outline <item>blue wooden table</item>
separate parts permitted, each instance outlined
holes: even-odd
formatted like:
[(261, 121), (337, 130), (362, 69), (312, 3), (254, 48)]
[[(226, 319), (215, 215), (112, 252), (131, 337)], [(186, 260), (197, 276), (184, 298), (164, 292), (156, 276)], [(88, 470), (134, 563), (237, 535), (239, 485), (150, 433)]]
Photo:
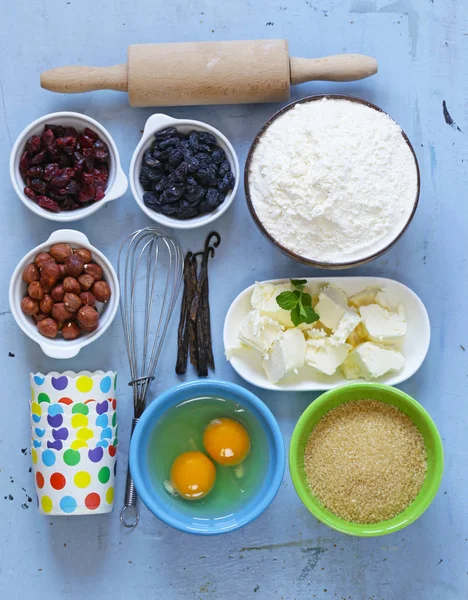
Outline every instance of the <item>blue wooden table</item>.
[[(465, 0), (263, 0), (185, 1), (136, 0), (18, 0), (3, 5), (0, 21), (0, 132), (1, 254), (0, 339), (2, 407), (0, 422), (0, 598), (82, 599), (161, 598), (165, 600), (249, 598), (388, 600), (459, 600), (468, 597), (468, 542), (467, 399), (468, 377), (467, 177), (468, 137), (468, 20)], [(381, 539), (346, 538), (318, 523), (299, 502), (287, 473), (277, 498), (263, 516), (241, 531), (213, 539), (188, 536), (168, 528), (144, 509), (139, 527), (131, 532), (121, 529), (117, 511), (108, 516), (57, 518), (41, 517), (36, 510), (28, 447), (28, 372), (34, 370), (113, 368), (120, 372), (121, 439), (117, 507), (123, 496), (125, 466), (132, 407), (127, 387), (128, 369), (119, 318), (105, 335), (75, 359), (57, 364), (21, 333), (10, 313), (7, 294), (9, 278), (19, 259), (54, 231), (54, 224), (33, 215), (17, 199), (8, 178), (9, 149), (22, 128), (40, 115), (59, 110), (81, 111), (101, 121), (113, 133), (126, 169), (151, 109), (130, 109), (125, 95), (112, 92), (60, 97), (39, 88), (40, 70), (63, 64), (111, 64), (123, 62), (129, 43), (263, 38), (288, 37), (292, 55), (315, 56), (344, 52), (363, 52), (379, 58), (380, 74), (368, 80), (347, 84), (307, 84), (294, 89), (294, 98), (325, 91), (355, 95), (380, 105), (401, 124), (414, 144), (422, 172), (422, 194), (416, 217), (403, 239), (385, 257), (347, 274), (378, 275), (398, 279), (413, 288), (425, 302), (431, 319), (433, 337), (428, 357), (419, 372), (401, 387), (428, 408), (441, 432), (446, 448), (446, 470), (439, 494), (427, 513), (408, 529)], [(249, 216), (241, 189), (232, 208), (216, 223), (224, 240), (210, 268), (216, 377), (242, 383), (224, 359), (221, 333), (226, 310), (237, 293), (256, 279), (317, 274), (283, 257), (260, 235)], [(255, 132), (279, 106), (275, 105), (167, 108), (170, 115), (207, 121), (228, 135), (243, 162)], [(115, 263), (118, 244), (129, 232), (148, 223), (129, 193), (77, 226)], [(316, 395), (259, 393), (279, 421), (287, 445), (299, 415)], [(153, 396), (174, 384), (175, 322), (152, 389)], [(199, 249), (207, 230), (178, 235), (184, 249)]]

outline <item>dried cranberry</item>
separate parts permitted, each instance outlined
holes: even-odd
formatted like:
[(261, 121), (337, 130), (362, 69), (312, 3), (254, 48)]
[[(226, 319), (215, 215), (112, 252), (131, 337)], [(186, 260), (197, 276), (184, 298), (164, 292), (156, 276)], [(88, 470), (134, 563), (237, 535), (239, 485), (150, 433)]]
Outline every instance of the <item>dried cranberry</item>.
[(104, 184), (107, 183), (108, 177), (108, 172), (106, 167), (102, 167), (98, 168), (93, 169), (93, 175), (95, 179), (100, 181), (104, 183)]
[(27, 143), (27, 149), (30, 154), (31, 155), (35, 155), (40, 151), (41, 145), (41, 139), (38, 135), (34, 135), (29, 138), (29, 139)]
[(57, 138), (56, 143), (57, 141), (57, 146), (62, 149), (69, 148), (69, 147), (74, 148), (76, 145), (76, 137), (68, 136), (67, 137), (63, 137)]
[(44, 169), (41, 167), (37, 166), (33, 166), (27, 170), (26, 175), (33, 178), (43, 178)]
[(85, 160), (83, 154), (80, 153), (75, 151), (73, 154), (73, 164), (75, 171), (81, 171), (84, 169), (85, 165)]
[(84, 148), (82, 152), (85, 160), (86, 169), (91, 173), (94, 167), (94, 152), (93, 148)]
[(98, 139), (98, 135), (92, 130), (88, 128), (85, 128), (84, 131), (84, 135), (93, 139), (93, 140), (97, 140)]
[(58, 148), (55, 139), (48, 147), (48, 156), (50, 161), (54, 162), (58, 161), (58, 160), (60, 156), (60, 152)]
[(37, 199), (37, 204), (41, 207), (53, 212), (60, 212), (60, 207), (58, 203), (50, 198), (49, 198), (45, 196), (39, 196)]
[(61, 210), (70, 211), (70, 210), (74, 210), (78, 208), (81, 208), (80, 204), (75, 201), (74, 199), (69, 196), (67, 196), (61, 205)]
[(53, 133), (55, 137), (61, 137), (64, 135), (64, 131), (65, 131), (63, 126), (57, 125), (46, 124), (45, 126), (45, 130), (50, 129)]
[(102, 141), (98, 139), (94, 143), (93, 147), (94, 153), (95, 158), (101, 161), (106, 160), (109, 156), (109, 151), (107, 145)]
[(28, 153), (26, 150), (22, 155), (20, 160), (19, 167), (20, 172), (23, 177), (25, 177), (29, 166), (29, 162)]
[(52, 130), (50, 129), (45, 129), (45, 130), (41, 138), (44, 145), (48, 147), (52, 144), (55, 138)]
[(36, 199), (36, 195), (34, 191), (29, 187), (25, 187), (24, 190), (25, 195), (31, 199), (34, 200)]
[(72, 165), (72, 160), (65, 152), (61, 153), (58, 160), (58, 164), (61, 169), (68, 167)]
[(42, 150), (34, 156), (31, 160), (30, 164), (33, 165), (38, 165), (43, 164), (46, 160), (46, 156), (47, 152), (46, 150)]
[(70, 127), (65, 127), (64, 132), (64, 137), (72, 137), (76, 138), (78, 137), (78, 133), (77, 131), (74, 127), (68, 126)]
[(71, 178), (74, 177), (75, 173), (73, 169), (69, 167), (61, 169), (57, 172), (51, 181), (51, 185), (57, 188), (62, 188), (66, 186)]
[(80, 202), (85, 203), (83, 202), (88, 202), (94, 200), (95, 198), (96, 191), (94, 186), (93, 185), (85, 184), (81, 189), (78, 197)]
[(46, 181), (50, 181), (55, 175), (59, 169), (58, 164), (56, 163), (50, 163), (45, 166), (44, 171), (44, 178)]
[(98, 201), (104, 198), (105, 197), (105, 193), (104, 188), (99, 188), (96, 186), (95, 202), (96, 201)]
[(36, 178), (31, 180), (30, 185), (29, 187), (33, 189), (36, 192), (41, 195), (45, 195), (47, 191), (47, 185), (42, 179), (38, 179)]
[(91, 148), (93, 145), (95, 140), (92, 138), (86, 135), (82, 135), (78, 138), (78, 142), (82, 148)]
[(70, 179), (69, 182), (63, 190), (58, 190), (60, 194), (61, 193), (70, 194), (74, 195), (78, 194), (80, 189), (79, 185), (75, 179)]

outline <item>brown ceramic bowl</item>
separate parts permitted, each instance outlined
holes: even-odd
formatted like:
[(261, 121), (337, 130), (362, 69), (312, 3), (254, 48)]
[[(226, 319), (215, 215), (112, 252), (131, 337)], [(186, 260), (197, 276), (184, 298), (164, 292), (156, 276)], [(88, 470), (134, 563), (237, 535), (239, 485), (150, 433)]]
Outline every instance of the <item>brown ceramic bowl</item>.
[(362, 104), (373, 109), (386, 114), (383, 110), (373, 104), (361, 99), (349, 96), (330, 94), (307, 97), (289, 104), (284, 107), (274, 114), (265, 124), (254, 139), (249, 151), (245, 165), (244, 178), (245, 193), (248, 206), (251, 214), (258, 228), (265, 236), (269, 240), (278, 248), (288, 256), (302, 263), (313, 267), (327, 269), (343, 269), (358, 266), (374, 260), (389, 250), (404, 233), (412, 220), (418, 205), (420, 190), (420, 173), (417, 158), (413, 148), (405, 132), (402, 129), (402, 136), (409, 147), (414, 158), (417, 175), (417, 189), (413, 207), (408, 217), (406, 222), (391, 242), (381, 249), (364, 257), (352, 261), (336, 263), (321, 262), (310, 259), (295, 253), (281, 244), (269, 233), (256, 213), (250, 194), (249, 177), (252, 158), (258, 144), (262, 136), (271, 123), (293, 108), (296, 104), (321, 100), (324, 98), (333, 99), (345, 100)]

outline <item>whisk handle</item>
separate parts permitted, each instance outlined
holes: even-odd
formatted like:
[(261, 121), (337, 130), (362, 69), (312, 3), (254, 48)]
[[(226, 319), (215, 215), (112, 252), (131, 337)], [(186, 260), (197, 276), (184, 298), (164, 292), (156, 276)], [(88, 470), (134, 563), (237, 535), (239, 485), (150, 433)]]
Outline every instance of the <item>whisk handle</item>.
[[(128, 466), (125, 492), (124, 505), (120, 514), (120, 520), (122, 525), (127, 528), (133, 528), (138, 524), (140, 517), (137, 505), (138, 495), (131, 475), (130, 466)], [(138, 418), (133, 418), (132, 423), (130, 439), (133, 434), (135, 427), (139, 420)]]

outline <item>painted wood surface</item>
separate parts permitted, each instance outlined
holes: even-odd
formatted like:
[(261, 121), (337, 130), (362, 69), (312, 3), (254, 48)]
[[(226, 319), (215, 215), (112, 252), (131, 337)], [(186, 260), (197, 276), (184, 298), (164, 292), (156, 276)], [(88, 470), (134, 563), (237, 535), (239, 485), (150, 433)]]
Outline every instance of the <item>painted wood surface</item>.
[[(3, 416), (0, 420), (0, 483), (2, 514), (0, 533), (0, 597), (7, 598), (82, 599), (161, 598), (165, 600), (251, 598), (257, 599), (460, 600), (468, 596), (468, 548), (467, 391), (468, 387), (467, 246), (468, 17), (465, 0), (223, 0), (163, 1), (109, 0), (17, 0), (3, 7), (0, 25), (0, 187), (3, 211), (1, 223), (0, 359)], [(440, 493), (427, 513), (407, 530), (383, 539), (363, 540), (343, 537), (316, 522), (297, 499), (287, 474), (272, 507), (255, 523), (234, 534), (214, 539), (191, 537), (169, 529), (143, 509), (141, 523), (133, 533), (121, 530), (116, 514), (86, 518), (46, 518), (36, 512), (28, 446), (28, 371), (57, 369), (17, 327), (9, 311), (6, 286), (17, 262), (29, 249), (46, 239), (55, 226), (31, 213), (18, 201), (8, 179), (8, 163), (11, 146), (22, 128), (38, 116), (57, 110), (78, 110), (100, 120), (114, 135), (126, 169), (151, 109), (131, 109), (124, 94), (105, 91), (66, 97), (39, 89), (39, 72), (60, 64), (120, 64), (130, 43), (263, 38), (287, 38), (292, 56), (321, 56), (346, 52), (366, 53), (379, 59), (379, 75), (354, 83), (310, 83), (293, 88), (293, 98), (321, 92), (349, 93), (380, 105), (404, 127), (416, 149), (422, 173), (422, 196), (416, 216), (406, 235), (387, 255), (353, 273), (394, 278), (414, 289), (428, 307), (433, 333), (429, 354), (421, 370), (401, 387), (421, 401), (435, 419), (445, 442), (446, 469)], [(233, 298), (252, 281), (294, 275), (324, 275), (295, 264), (280, 254), (259, 234), (247, 211), (242, 191), (218, 224), (223, 241), (210, 268), (216, 377), (242, 383), (222, 355), (223, 318)], [(131, 411), (127, 361), (118, 318), (105, 335), (62, 368), (111, 368), (119, 370), (121, 439), (117, 504), (122, 500)], [(280, 105), (223, 106), (213, 107), (167, 108), (169, 115), (205, 120), (228, 135), (243, 162), (254, 134)], [(147, 221), (129, 194), (76, 226), (115, 263), (119, 240)], [(287, 445), (297, 418), (315, 394), (258, 392), (278, 418)], [(154, 395), (178, 382), (175, 372), (175, 322), (152, 389)], [(178, 236), (185, 248), (200, 249), (206, 230)]]

